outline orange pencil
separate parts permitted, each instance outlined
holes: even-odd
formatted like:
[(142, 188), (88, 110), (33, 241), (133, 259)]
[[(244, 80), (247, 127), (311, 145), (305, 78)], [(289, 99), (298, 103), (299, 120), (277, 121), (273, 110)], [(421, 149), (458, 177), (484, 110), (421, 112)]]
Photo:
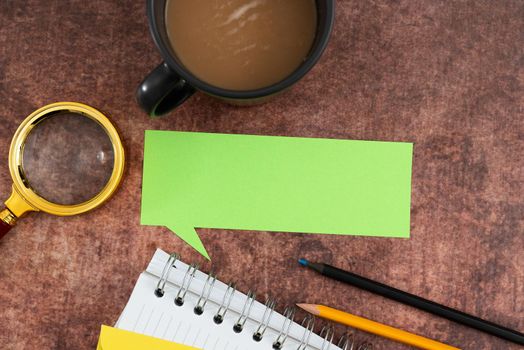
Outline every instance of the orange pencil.
[(460, 350), (458, 348), (427, 338), (414, 334), (364, 318), (341, 311), (336, 309), (321, 305), (305, 304), (296, 304), (301, 308), (314, 315), (339, 323), (396, 341), (422, 349), (433, 350)]

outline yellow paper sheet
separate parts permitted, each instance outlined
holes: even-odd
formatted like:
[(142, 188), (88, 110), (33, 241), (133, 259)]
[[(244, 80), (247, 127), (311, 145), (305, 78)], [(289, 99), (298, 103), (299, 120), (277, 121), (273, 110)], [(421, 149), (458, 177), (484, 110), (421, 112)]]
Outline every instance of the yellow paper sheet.
[(144, 335), (118, 329), (103, 325), (101, 329), (97, 350), (197, 350), (197, 348), (191, 347)]

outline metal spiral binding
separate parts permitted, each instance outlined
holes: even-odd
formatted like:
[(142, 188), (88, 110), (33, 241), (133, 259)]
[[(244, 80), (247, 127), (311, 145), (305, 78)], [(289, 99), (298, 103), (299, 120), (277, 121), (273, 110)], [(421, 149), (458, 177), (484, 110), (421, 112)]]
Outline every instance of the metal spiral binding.
[(198, 300), (194, 308), (194, 313), (198, 315), (202, 315), (206, 304), (209, 299), (210, 295), (216, 281), (216, 275), (212, 272), (210, 272), (207, 277), (204, 285)]
[(226, 314), (229, 309), (233, 296), (236, 290), (236, 288), (235, 283), (231, 282), (226, 290), (221, 304), (218, 310), (213, 319), (215, 323), (220, 324), (223, 322), (225, 314)]
[(262, 319), (259, 324), (259, 325), (256, 330), (253, 334), (253, 339), (256, 341), (261, 341), (266, 330), (268, 326), (276, 305), (276, 301), (273, 298), (269, 297), (266, 301), (266, 305), (265, 303), (266, 308), (263, 315)]
[(242, 332), (244, 325), (248, 318), (251, 311), (253, 305), (256, 299), (256, 295), (253, 291), (249, 291), (247, 295), (246, 301), (244, 304), (241, 314), (238, 319), (233, 328), (233, 330), (237, 333), (238, 333)]
[(182, 306), (184, 303), (185, 297), (193, 279), (199, 267), (198, 264), (190, 264), (192, 265), (188, 266), (187, 270), (184, 276), (182, 283), (175, 299), (175, 304), (178, 306)]
[(334, 335), (334, 331), (332, 326), (326, 326), (324, 327), (323, 327), (320, 333), (320, 336), (324, 338), (322, 345), (321, 350), (329, 350), (331, 345), (332, 345)]
[(354, 350), (354, 337), (353, 333), (347, 333), (349, 334), (343, 336), (340, 338), (338, 343), (337, 346), (343, 350)]
[(303, 334), (299, 345), (296, 350), (304, 350), (308, 347), (311, 334), (312, 334), (314, 327), (314, 317), (311, 315), (307, 315), (303, 320), (301, 324), (302, 326), (306, 328)]
[(158, 282), (154, 293), (157, 297), (161, 297), (164, 295), (165, 287), (167, 281), (172, 268), (175, 264), (175, 263), (180, 257), (178, 254), (174, 253), (172, 254), (171, 254), (163, 269), (161, 277)]
[(283, 314), (285, 318), (281, 329), (278, 336), (273, 344), (273, 349), (278, 350), (282, 349), (283, 346), (289, 335), (290, 329), (294, 321), (295, 312), (295, 308), (292, 306), (290, 307), (286, 307), (284, 312)]
[[(281, 350), (289, 335), (291, 327), (294, 323), (295, 311), (294, 306), (287, 306), (283, 313), (284, 321), (277, 337), (272, 346), (273, 350)], [(216, 274), (210, 272), (207, 276), (206, 280), (194, 309), (195, 314), (202, 315), (217, 280)], [(276, 301), (272, 298), (268, 298), (265, 304), (266, 308), (260, 322), (253, 335), (253, 340), (261, 341), (268, 327), (276, 306)], [(184, 300), (199, 267), (197, 264), (190, 264), (187, 269), (175, 299), (175, 304), (180, 306), (184, 305)], [(225, 292), (220, 306), (213, 318), (214, 322), (218, 324), (222, 323), (226, 314), (229, 309), (235, 293), (237, 291), (235, 283), (230, 282)], [(168, 258), (154, 292), (157, 297), (163, 297), (165, 293), (165, 287), (172, 269), (180, 256), (174, 252)], [(242, 331), (256, 301), (256, 296), (253, 291), (249, 291), (240, 315), (232, 330), (238, 333)], [(343, 350), (373, 350), (373, 345), (367, 341), (357, 346), (352, 332), (339, 338), (337, 346)], [(305, 328), (299, 343), (297, 350), (307, 350), (314, 327), (315, 319), (312, 315), (308, 315), (301, 321), (301, 326)], [(323, 339), (321, 350), (329, 350), (333, 343), (334, 331), (332, 326), (327, 326), (322, 328), (320, 335)]]

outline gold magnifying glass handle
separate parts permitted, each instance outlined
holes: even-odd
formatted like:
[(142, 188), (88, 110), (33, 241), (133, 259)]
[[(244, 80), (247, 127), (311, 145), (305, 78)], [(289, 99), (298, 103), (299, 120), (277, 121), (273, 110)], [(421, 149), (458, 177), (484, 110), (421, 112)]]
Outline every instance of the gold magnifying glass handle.
[(0, 212), (0, 240), (16, 223), (17, 218), (7, 209), (7, 208), (1, 211)]
[(37, 211), (39, 210), (33, 207), (18, 193), (13, 186), (12, 195), (6, 200), (4, 209), (0, 211), (0, 239), (16, 224), (17, 220), (21, 217), (26, 213), (30, 211)]

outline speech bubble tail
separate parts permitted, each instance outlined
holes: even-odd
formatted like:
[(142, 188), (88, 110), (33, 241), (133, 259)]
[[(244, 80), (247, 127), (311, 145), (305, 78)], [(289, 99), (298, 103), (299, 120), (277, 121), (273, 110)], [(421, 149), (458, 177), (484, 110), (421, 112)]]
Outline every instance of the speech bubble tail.
[(190, 226), (186, 227), (179, 225), (168, 225), (167, 227), (176, 235), (183, 240), (197, 251), (202, 255), (209, 260), (211, 260), (208, 253), (203, 244), (194, 227)]

